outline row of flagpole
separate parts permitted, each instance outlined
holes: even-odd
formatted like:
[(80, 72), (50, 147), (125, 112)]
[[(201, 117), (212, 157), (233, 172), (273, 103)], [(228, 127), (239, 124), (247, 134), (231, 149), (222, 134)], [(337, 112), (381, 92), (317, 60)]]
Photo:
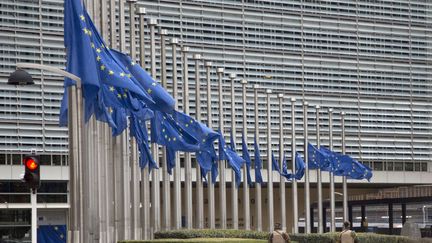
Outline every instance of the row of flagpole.
[[(72, 217), (79, 219), (81, 234), (76, 242), (91, 242), (90, 237), (101, 242), (111, 242), (121, 239), (147, 239), (152, 237), (153, 232), (160, 230), (162, 224), (165, 229), (181, 229), (181, 212), (183, 204), (181, 198), (181, 171), (178, 155), (174, 171), (173, 193), (174, 205), (170, 207), (170, 176), (166, 169), (165, 148), (162, 153), (162, 171), (163, 193), (160, 192), (160, 170), (153, 170), (150, 181), (148, 167), (138, 171), (138, 153), (134, 139), (129, 137), (127, 132), (112, 138), (107, 125), (94, 120), (86, 126), (88, 136), (85, 143), (79, 140), (77, 142), (86, 146), (84, 155), (77, 153), (73, 156), (86, 156), (79, 160), (97, 161), (97, 164), (87, 163), (88, 168), (79, 167), (77, 173), (85, 175), (79, 185), (74, 195), (89, 195), (89, 202), (81, 198), (76, 199), (85, 210), (76, 210)], [(274, 223), (273, 204), (273, 185), (271, 133), (271, 90), (266, 90), (267, 98), (267, 120), (268, 204), (268, 230), (272, 230)], [(190, 153), (185, 153), (185, 182), (186, 228), (193, 228), (192, 162)], [(106, 4), (102, 0), (100, 6), (101, 22), (100, 27), (105, 39), (111, 38), (111, 47), (116, 49), (115, 16), (115, 7), (116, 1), (109, 1), (111, 21), (110, 36), (106, 24)], [(219, 161), (219, 191), (221, 228), (227, 228), (227, 223), (225, 161)], [(189, 114), (189, 93), (188, 58), (189, 48), (183, 44), (181, 49), (183, 68), (183, 108), (185, 113)], [(196, 211), (198, 228), (204, 228), (204, 211), (203, 186), (198, 165), (196, 171), (196, 192), (198, 201)], [(152, 77), (156, 79), (156, 33), (157, 21), (151, 18), (148, 22), (150, 37), (150, 64)], [(192, 56), (195, 61), (196, 101), (196, 119), (201, 120), (200, 70), (199, 65), (202, 58), (198, 53)], [(251, 229), (249, 194), (245, 165), (243, 179), (244, 229)], [(208, 208), (209, 228), (216, 228), (214, 185), (208, 175)], [(179, 43), (176, 38), (171, 38), (173, 73), (172, 79), (173, 97), (178, 100), (177, 65), (177, 50)], [(166, 30), (160, 30), (161, 62), (161, 80), (163, 87), (167, 88), (166, 51)], [(309, 233), (313, 224), (310, 219), (309, 168), (306, 162), (305, 195), (305, 232)], [(219, 127), (224, 135), (223, 79), (224, 68), (217, 68), (217, 73), (219, 88)], [(120, 1), (119, 12), (119, 51), (126, 52), (125, 25), (125, 9), (124, 2)], [(211, 71), (212, 63), (207, 61), (203, 63), (206, 69), (207, 89), (207, 116), (208, 126), (212, 129), (211, 99)], [(130, 51), (131, 58), (136, 59), (135, 12), (135, 1), (129, 0), (129, 8), (131, 12)], [(140, 6), (137, 10), (139, 17), (140, 64), (145, 65), (144, 44), (144, 21), (145, 9)], [(292, 161), (292, 172), (296, 171), (295, 159), (296, 145), (295, 104), (296, 100), (292, 97), (291, 102)], [(233, 228), (238, 228), (238, 192), (233, 173), (231, 178), (232, 184), (231, 189)], [(279, 94), (279, 103), (280, 161), (282, 166), (284, 137), (283, 116), (284, 95)], [(256, 230), (262, 230), (262, 217), (261, 184), (256, 182)], [(231, 74), (231, 129), (233, 142), (236, 134), (235, 117), (235, 75)], [(293, 232), (298, 233), (298, 215), (297, 182), (294, 178), (292, 182), (293, 204)], [(247, 81), (242, 79), (243, 131), (247, 139)], [(307, 162), (308, 128), (308, 102), (303, 102), (304, 122), (304, 155)], [(254, 132), (257, 139), (259, 138), (259, 120), (258, 97), (260, 86), (254, 85), (255, 128)], [(335, 231), (334, 186), (334, 177), (330, 171), (331, 231)], [(281, 175), (280, 182), (282, 225), (286, 229), (285, 196), (285, 180)], [(321, 172), (317, 170), (318, 176), (319, 232), (323, 231), (322, 209)], [(344, 219), (347, 219), (347, 200), (346, 177), (343, 181), (344, 199)], [(332, 150), (332, 110), (329, 109), (329, 146)], [(317, 145), (320, 146), (319, 127), (319, 107), (316, 107)], [(155, 161), (159, 159), (159, 146), (153, 142), (152, 147)], [(342, 153), (345, 153), (344, 136), (344, 115), (342, 112)], [(171, 222), (171, 213), (174, 213), (174, 223)], [(107, 161), (109, 166), (103, 166), (102, 161)], [(107, 180), (112, 174), (114, 181)], [(162, 211), (159, 206), (163, 200)], [(76, 111), (80, 120), (80, 111)], [(151, 198), (149, 191), (151, 180)], [(94, 9), (95, 16), (98, 10)], [(96, 189), (94, 194), (91, 189)], [(141, 189), (139, 182), (141, 177)]]

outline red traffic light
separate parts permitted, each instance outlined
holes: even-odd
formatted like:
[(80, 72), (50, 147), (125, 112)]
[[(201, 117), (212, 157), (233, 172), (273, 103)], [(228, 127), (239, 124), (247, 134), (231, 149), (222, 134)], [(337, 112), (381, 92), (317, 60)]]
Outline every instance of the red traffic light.
[(23, 160), (25, 160), (24, 163), (27, 169), (31, 170), (29, 171), (34, 171), (39, 168), (39, 163), (32, 157), (27, 157)]

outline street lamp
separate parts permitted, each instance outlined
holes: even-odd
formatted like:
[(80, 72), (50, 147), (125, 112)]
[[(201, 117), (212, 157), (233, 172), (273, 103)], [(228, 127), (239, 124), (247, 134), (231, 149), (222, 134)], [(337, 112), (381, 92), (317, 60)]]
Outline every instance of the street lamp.
[(18, 69), (10, 75), (8, 79), (8, 85), (33, 85), (34, 83), (34, 82), (30, 74), (24, 70), (20, 69)]
[[(79, 195), (82, 195), (82, 187), (80, 184), (80, 163), (83, 158), (81, 153), (82, 149), (82, 130), (83, 126), (82, 111), (81, 79), (73, 74), (55, 67), (32, 63), (16, 63), (17, 70), (11, 74), (8, 80), (8, 84), (13, 85), (29, 85), (34, 84), (33, 80), (30, 74), (22, 69), (33, 69), (50, 71), (68, 78), (74, 80), (76, 84), (68, 87), (68, 125), (69, 159), (69, 182), (70, 186), (69, 203), (69, 214), (68, 237), (68, 242), (83, 242), (82, 225), (82, 200)], [(36, 243), (36, 221), (32, 219), (32, 242)], [(32, 211), (32, 216), (36, 217), (36, 207)]]

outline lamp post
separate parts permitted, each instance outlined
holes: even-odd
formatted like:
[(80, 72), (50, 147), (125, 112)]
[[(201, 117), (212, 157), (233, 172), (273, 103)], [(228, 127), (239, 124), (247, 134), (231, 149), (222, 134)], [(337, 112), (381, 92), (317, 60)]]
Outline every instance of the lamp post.
[[(31, 69), (44, 70), (58, 74), (76, 81), (76, 85), (68, 87), (68, 104), (69, 156), (69, 202), (70, 206), (69, 210), (68, 235), (68, 242), (78, 243), (82, 242), (81, 237), (81, 233), (82, 227), (80, 218), (82, 214), (82, 208), (80, 205), (82, 191), (80, 191), (79, 168), (81, 166), (82, 154), (81, 156), (83, 119), (82, 113), (81, 79), (74, 75), (63, 70), (57, 68), (39, 64), (23, 63), (18, 63), (16, 66), (18, 70), (11, 74), (8, 80), (8, 84), (13, 85), (30, 85), (34, 84), (31, 75), (22, 69)], [(32, 219), (32, 242), (36, 243), (36, 226)]]

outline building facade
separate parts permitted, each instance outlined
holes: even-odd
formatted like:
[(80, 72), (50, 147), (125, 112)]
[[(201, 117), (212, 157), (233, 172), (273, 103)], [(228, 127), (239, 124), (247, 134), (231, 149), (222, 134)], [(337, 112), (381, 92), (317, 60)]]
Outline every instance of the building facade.
[[(146, 8), (146, 18), (157, 18), (159, 26), (191, 48), (191, 53), (198, 53), (213, 63), (212, 76), (212, 101), (213, 124), (217, 126), (221, 113), (225, 122), (225, 133), (231, 128), (230, 85), (228, 74), (236, 74), (235, 114), (242, 113), (242, 107), (240, 78), (248, 80), (247, 109), (248, 145), (252, 146), (255, 124), (252, 86), (257, 83), (264, 89), (259, 94), (259, 130), (262, 155), (266, 156), (267, 147), (266, 136), (267, 117), (265, 87), (288, 97), (283, 105), (285, 133), (284, 138), (285, 151), (289, 161), (291, 152), (290, 107), (289, 98), (296, 98), (296, 151), (303, 151), (304, 128), (302, 101), (309, 101), (308, 137), (312, 143), (316, 143), (315, 105), (321, 105), (321, 145), (329, 145), (329, 129), (328, 108), (334, 108), (334, 151), (341, 151), (341, 135), (340, 112), (346, 112), (346, 153), (371, 167), (376, 172), (372, 182), (378, 187), (387, 187), (402, 184), (426, 184), (432, 179), (431, 122), (431, 97), (432, 5), (428, 0), (384, 1), (359, 0), (355, 1), (254, 1), (216, 0), (210, 1), (140, 0), (137, 2)], [(29, 196), (20, 185), (19, 178), (22, 156), (34, 149), (41, 155), (43, 180), (46, 186), (41, 189), (40, 201), (59, 208), (66, 207), (68, 171), (67, 160), (67, 128), (58, 127), (58, 115), (63, 89), (62, 78), (51, 73), (30, 70), (37, 85), (16, 88), (6, 85), (8, 75), (15, 70), (15, 64), (19, 62), (39, 63), (62, 68), (66, 65), (63, 41), (63, 0), (4, 0), (0, 5), (0, 143), (0, 211), (6, 210), (11, 217), (0, 221), (0, 232), (9, 232), (18, 225), (26, 228), (27, 208), (11, 213), (5, 203), (29, 203)], [(272, 147), (277, 152), (279, 137), (279, 102), (275, 95), (271, 97)], [(226, 109), (218, 111), (218, 101), (216, 67), (225, 67), (223, 102)], [(195, 80), (191, 78), (191, 116), (195, 115)], [(365, 183), (349, 182), (352, 187), (367, 190), (372, 188)], [(180, 78), (179, 108), (183, 110), (182, 82)], [(149, 54), (149, 35), (146, 27), (145, 55)], [(238, 128), (242, 126), (242, 115), (237, 115), (234, 119)], [(172, 76), (172, 64), (168, 57), (168, 81)], [(202, 106), (203, 122), (207, 121), (206, 108)], [(189, 66), (190, 77), (195, 73), (192, 61)], [(238, 144), (242, 135), (239, 129), (236, 136)], [(150, 67), (148, 57), (144, 67)], [(205, 70), (201, 65), (202, 78)], [(169, 82), (168, 89), (173, 89)]]

